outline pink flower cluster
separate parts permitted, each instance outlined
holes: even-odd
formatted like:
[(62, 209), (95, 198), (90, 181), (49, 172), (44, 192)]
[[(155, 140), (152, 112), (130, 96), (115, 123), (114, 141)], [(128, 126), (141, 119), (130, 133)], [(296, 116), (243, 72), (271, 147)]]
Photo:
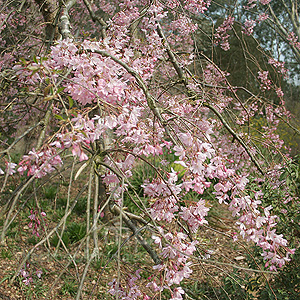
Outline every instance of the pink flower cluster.
[(40, 235), (39, 231), (40, 227), (44, 232), (44, 229), (41, 224), (41, 219), (39, 218), (43, 218), (44, 222), (46, 222), (45, 216), (46, 218), (46, 213), (42, 211), (39, 217), (39, 213), (35, 210), (34, 212), (32, 208), (30, 212), (31, 214), (27, 217), (31, 220), (30, 223), (28, 225), (29, 228), (33, 228), (33, 230), (32, 234), (37, 236), (38, 238)]
[(266, 5), (270, 3), (272, 1), (270, 0), (259, 0), (261, 4)]
[(207, 64), (205, 69), (203, 75), (205, 82), (213, 86), (221, 86), (225, 88), (215, 88), (210, 91), (209, 99), (213, 98), (213, 99), (217, 105), (218, 110), (221, 111), (231, 103), (233, 99), (225, 93), (228, 87), (227, 79), (226, 77), (230, 75), (230, 73), (223, 71), (216, 67), (216, 65), (215, 65), (211, 63)]
[(191, 19), (185, 16), (181, 18), (174, 21), (172, 21), (171, 26), (173, 30), (175, 30), (179, 31), (180, 35), (188, 36), (190, 34), (196, 31), (198, 27), (198, 25), (193, 23)]
[[(240, 196), (246, 188), (246, 186), (249, 181), (245, 176), (241, 177), (233, 177), (232, 180), (236, 184), (227, 186), (223, 185), (216, 187), (221, 184), (219, 183), (215, 185), (216, 193), (216, 197), (220, 199), (227, 199), (230, 201), (228, 207), (233, 216), (239, 216), (237, 223), (239, 227), (241, 236), (248, 241), (251, 241), (264, 250), (262, 255), (266, 261), (266, 266), (270, 266), (270, 270), (276, 270), (276, 265), (280, 267), (285, 264), (285, 262), (290, 260), (288, 255), (293, 253), (293, 250), (288, 250), (286, 256), (279, 255), (279, 248), (281, 247), (286, 249), (287, 244), (287, 240), (283, 238), (281, 234), (277, 234), (275, 229), (277, 216), (269, 214), (273, 206), (269, 206), (264, 208), (260, 205), (262, 203), (260, 199), (263, 195), (262, 191), (255, 192), (254, 199), (253, 199), (248, 195)], [(227, 195), (230, 190), (230, 196)]]
[(97, 123), (96, 126), (94, 121), (98, 119), (97, 117), (93, 119), (89, 119), (88, 117), (84, 117), (79, 114), (75, 118), (71, 119), (72, 125), (72, 131), (65, 130), (64, 132), (56, 134), (56, 141), (52, 142), (49, 146), (54, 146), (60, 149), (67, 149), (72, 147), (72, 153), (74, 157), (78, 156), (80, 161), (87, 160), (88, 156), (85, 153), (82, 148), (84, 146), (89, 147), (89, 144), (100, 138), (104, 130), (104, 125), (100, 122)]
[(14, 175), (12, 174), (16, 173), (15, 167), (16, 169), (17, 164), (11, 162), (5, 161), (6, 167), (5, 172), (0, 168), (0, 175), (4, 175), (6, 172), (6, 174), (10, 175)]
[(111, 295), (115, 296), (119, 299), (126, 300), (133, 299), (131, 300), (139, 299), (146, 300), (150, 300), (150, 297), (148, 296), (144, 293), (140, 291), (140, 289), (136, 283), (141, 277), (140, 275), (139, 275), (141, 271), (140, 269), (135, 272), (135, 275), (128, 273), (127, 272), (126, 284), (126, 288), (123, 288), (121, 284), (115, 279), (112, 280), (114, 281), (107, 283), (110, 287), (109, 291), (108, 291)]
[(277, 70), (279, 74), (280, 73), (284, 75), (285, 77), (286, 79), (287, 77), (287, 70), (284, 65), (285, 64), (284, 62), (280, 62), (274, 59), (275, 58), (270, 58), (268, 61), (269, 64), (274, 66)]
[(269, 72), (267, 71), (259, 71), (258, 74), (258, 79), (260, 79), (261, 83), (260, 88), (262, 88), (260, 89), (264, 91), (266, 90), (270, 90), (271, 88), (271, 81), (272, 80), (268, 79), (268, 76)]
[(203, 13), (207, 10), (211, 3), (211, 0), (205, 0), (207, 1), (201, 0), (185, 0), (184, 3), (184, 8), (192, 12), (193, 13), (197, 14), (199, 13)]
[(300, 42), (298, 40), (298, 36), (296, 36), (294, 32), (290, 32), (287, 38), (290, 44), (291, 45), (295, 47), (299, 50), (300, 50)]
[(181, 207), (181, 211), (179, 212), (179, 216), (188, 224), (192, 232), (196, 233), (200, 225), (207, 224), (209, 223), (205, 220), (205, 215), (206, 217), (209, 210), (205, 202), (205, 200), (200, 199), (195, 206), (191, 205), (187, 207)]
[(144, 186), (144, 193), (154, 199), (154, 203), (150, 209), (150, 213), (154, 220), (165, 220), (170, 223), (174, 217), (174, 213), (178, 211), (179, 207), (178, 208), (176, 196), (181, 192), (181, 185), (176, 185), (177, 178), (177, 174), (172, 168), (172, 172), (168, 174), (169, 178), (167, 182), (160, 180), (153, 181), (152, 183), (144, 183), (143, 188)]
[(19, 276), (23, 277), (24, 279), (22, 281), (26, 286), (30, 285), (33, 281), (34, 283), (34, 278), (33, 280), (34, 274), (39, 280), (41, 277), (43, 272), (41, 270), (37, 269), (33, 272), (29, 263), (25, 263), (27, 264), (20, 270)]
[(218, 27), (214, 36), (216, 45), (220, 44), (222, 49), (225, 51), (229, 50), (230, 48), (229, 42), (228, 39), (230, 35), (227, 32), (232, 29), (232, 27), (234, 23), (234, 17), (229, 16), (224, 20), (222, 24)]
[(24, 172), (27, 172), (27, 176), (35, 176), (36, 178), (40, 178), (55, 170), (55, 167), (62, 165), (62, 161), (55, 148), (47, 146), (45, 146), (37, 152), (33, 148), (28, 154), (23, 156), (22, 160), (19, 164), (18, 171), (22, 176)]
[(270, 17), (265, 13), (261, 13), (257, 18), (256, 20), (260, 23), (268, 19)]
[(247, 35), (249, 35), (249, 36), (253, 34), (254, 28), (256, 25), (256, 21), (254, 20), (249, 19), (244, 22), (244, 23), (242, 32)]
[[(153, 267), (156, 270), (160, 271), (164, 271), (164, 280), (166, 285), (159, 286), (155, 280), (149, 283), (147, 286), (152, 288), (155, 291), (161, 291), (164, 289), (170, 289), (173, 296), (172, 299), (183, 299), (182, 296), (184, 293), (183, 289), (179, 288), (173, 288), (173, 291), (169, 288), (174, 285), (179, 285), (184, 278), (189, 278), (193, 271), (190, 267), (192, 262), (188, 262), (189, 257), (193, 254), (196, 248), (197, 241), (190, 242), (187, 235), (181, 232), (168, 233), (164, 234), (163, 228), (159, 228), (160, 233), (162, 237), (152, 236), (154, 243), (158, 244), (159, 248), (162, 250), (161, 255), (165, 260), (165, 261), (158, 265)], [(167, 242), (164, 246), (163, 241)]]
[[(257, 0), (248, 0), (248, 5), (244, 7), (247, 9), (250, 9), (255, 7), (257, 5), (256, 1), (257, 3)], [(262, 5), (266, 5), (270, 3), (272, 1), (270, 0), (259, 0), (259, 1)]]

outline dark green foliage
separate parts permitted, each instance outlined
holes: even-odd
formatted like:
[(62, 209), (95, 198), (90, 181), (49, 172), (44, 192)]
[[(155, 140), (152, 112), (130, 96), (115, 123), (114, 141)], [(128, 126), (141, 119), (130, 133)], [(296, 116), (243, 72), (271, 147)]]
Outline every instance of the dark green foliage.
[(37, 239), (36, 236), (32, 235), (33, 236), (29, 236), (27, 239), (27, 242), (32, 245), (35, 245), (37, 243)]
[(53, 186), (47, 186), (49, 187), (45, 187), (44, 190), (44, 195), (46, 199), (53, 200), (55, 199), (57, 192), (57, 187)]
[[(280, 299), (287, 300), (296, 300), (300, 299), (300, 249), (298, 248), (291, 260), (284, 268), (280, 270), (278, 275), (275, 278), (273, 283), (272, 288), (278, 300)], [(260, 291), (260, 299), (271, 300), (276, 299), (274, 295), (268, 286)]]
[(237, 273), (237, 271), (236, 271), (229, 276), (228, 276), (223, 279), (224, 286), (221, 290), (220, 300), (221, 299), (227, 300), (232, 299), (244, 299), (246, 300), (255, 299), (255, 297), (253, 297), (252, 293), (255, 289), (255, 288), (259, 283), (254, 279), (246, 278), (249, 280), (245, 282), (245, 281), (240, 278), (240, 277)]
[(66, 231), (69, 237), (70, 243), (75, 243), (81, 240), (86, 234), (86, 226), (82, 224), (79, 224), (75, 222), (73, 223), (72, 223), (68, 226)]
[(189, 285), (185, 285), (183, 284), (182, 286), (185, 291), (187, 295), (193, 299), (201, 300), (210, 299), (217, 299), (216, 297), (215, 290), (209, 282), (205, 281), (202, 282), (196, 281), (193, 284)]
[[(76, 204), (73, 210), (78, 216), (81, 216), (85, 214), (86, 212), (87, 198), (85, 197), (83, 197), (78, 199)], [(64, 212), (67, 203), (67, 199), (65, 198), (58, 198), (56, 203), (57, 207), (57, 209), (59, 209), (63, 211), (63, 215), (65, 211)]]
[(77, 291), (78, 287), (77, 283), (73, 280), (65, 280), (60, 292), (60, 294), (65, 295), (69, 294), (71, 296), (76, 296)]
[(205, 299), (214, 300), (237, 300), (235, 299), (243, 300), (247, 300), (256, 299), (253, 292), (259, 284), (256, 280), (257, 279), (251, 278), (247, 274), (245, 278), (241, 277), (238, 270), (234, 270), (232, 273), (225, 275), (222, 279), (221, 285), (216, 285), (216, 282), (210, 282), (206, 280), (201, 282), (197, 281), (192, 285), (187, 286), (183, 286), (187, 294), (194, 299), (205, 300)]
[[(65, 231), (62, 237), (62, 240), (67, 247), (69, 246), (69, 242), (70, 243), (68, 234)], [(58, 245), (59, 239), (57, 235), (56, 235), (52, 237), (50, 241), (51, 245), (55, 247)], [(59, 246), (63, 247), (62, 245)]]
[(105, 248), (104, 253), (108, 258), (110, 258), (116, 253), (118, 249), (118, 245), (115, 243), (111, 243), (113, 244), (107, 244)]
[(74, 212), (79, 216), (84, 215), (86, 214), (87, 198), (88, 197), (81, 197), (83, 198), (79, 198), (74, 208)]
[(1, 254), (0, 252), (1, 258), (7, 259), (11, 259), (13, 257), (13, 253), (9, 250), (1, 249)]
[(100, 258), (100, 259), (93, 261), (92, 264), (93, 268), (97, 271), (99, 271), (104, 267), (106, 266), (106, 260)]
[[(67, 247), (71, 244), (73, 244), (79, 241), (86, 236), (86, 227), (85, 225), (74, 222), (70, 224), (69, 224), (63, 234), (62, 239), (64, 243)], [(55, 235), (51, 240), (51, 244), (56, 247), (58, 243), (59, 239), (57, 235)]]

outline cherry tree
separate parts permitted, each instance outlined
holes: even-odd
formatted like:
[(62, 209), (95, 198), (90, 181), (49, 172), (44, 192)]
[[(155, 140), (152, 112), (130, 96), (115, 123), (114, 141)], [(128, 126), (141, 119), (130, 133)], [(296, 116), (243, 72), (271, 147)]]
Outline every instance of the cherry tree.
[[(53, 235), (58, 235), (61, 244), (66, 222), (82, 193), (87, 191), (87, 232), (81, 246), (85, 243), (86, 265), (78, 280), (79, 286), (76, 299), (80, 299), (90, 264), (99, 254), (98, 230), (108, 215), (115, 215), (120, 225), (116, 258), (117, 271), (109, 284), (108, 292), (118, 299), (153, 299), (165, 291), (169, 291), (170, 299), (183, 299), (185, 291), (181, 283), (189, 280), (198, 264), (219, 264), (208, 259), (210, 251), (198, 241), (204, 227), (212, 229), (208, 218), (212, 207), (228, 210), (236, 229), (223, 234), (238, 243), (244, 240), (261, 248), (265, 268), (273, 272), (287, 263), (294, 252), (287, 240), (276, 228), (279, 218), (268, 203), (266, 190), (271, 188), (283, 204), (298, 203), (294, 190), (290, 189), (285, 176), (291, 161), (288, 148), (276, 130), (281, 123), (290, 125), (292, 117), (284, 104), (284, 95), (279, 82), (288, 74), (284, 63), (270, 56), (270, 52), (264, 56), (265, 64), (256, 65), (256, 74), (252, 73), (253, 89), (231, 84), (231, 75), (216, 64), (213, 52), (213, 47), (220, 47), (224, 54), (230, 49), (230, 36), (235, 34), (235, 20), (229, 9), (219, 27), (214, 28), (214, 20), (209, 18), (210, 0), (120, 1), (37, 1), (3, 2), (0, 15), (1, 45), (1, 120), (2, 124), (1, 165), (2, 193), (12, 178), (21, 181), (5, 202), (1, 212), (4, 220), (1, 233), (1, 242), (5, 241), (7, 230), (22, 208), (20, 201), (24, 192), (31, 186), (61, 177), (69, 171), (68, 198), (65, 213), (53, 228), (46, 228), (46, 213), (36, 200), (36, 208), (31, 209), (29, 226), (40, 240), (27, 253), (19, 265), (11, 281), (21, 274), (28, 285), (33, 280), (24, 268), (30, 256)], [(126, 225), (153, 261), (152, 272), (144, 286), (139, 269), (124, 273), (120, 256), (123, 247), (122, 222)], [(255, 23), (269, 20), (290, 44), (297, 59), (299, 50), (296, 29), (283, 29), (269, 1), (248, 2), (248, 10), (258, 7), (266, 11), (255, 18), (243, 21), (241, 33), (243, 38), (252, 34)], [(211, 31), (204, 33), (209, 37), (211, 51), (201, 51), (196, 42), (203, 33), (201, 25), (210, 23)], [(25, 139), (30, 140), (30, 148), (17, 162), (13, 157), (16, 147)], [(132, 178), (139, 168), (150, 170), (139, 186), (133, 185)], [(80, 177), (85, 183), (74, 199), (71, 191)], [(297, 30), (298, 11), (293, 4), (288, 5)], [(125, 200), (133, 205), (138, 213), (134, 213), (125, 208)], [(277, 77), (271, 76), (266, 64), (273, 65)]]

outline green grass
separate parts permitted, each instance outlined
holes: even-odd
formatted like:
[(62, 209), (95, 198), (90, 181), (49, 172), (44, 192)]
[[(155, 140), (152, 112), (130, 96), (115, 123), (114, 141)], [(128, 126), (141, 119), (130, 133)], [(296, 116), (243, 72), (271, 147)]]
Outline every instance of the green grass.
[[(86, 233), (86, 225), (84, 224), (79, 224), (75, 222), (72, 223), (67, 225), (67, 226), (63, 234), (62, 239), (67, 248), (68, 247), (71, 246), (70, 245), (78, 242), (85, 237)], [(50, 242), (52, 246), (56, 247), (58, 243), (59, 239), (57, 235), (56, 235), (51, 238)]]
[(5, 259), (9, 259), (9, 260), (13, 257), (13, 253), (9, 250), (2, 249), (0, 254), (1, 256), (1, 258)]
[(45, 198), (50, 200), (54, 200), (57, 194), (58, 190), (56, 186), (47, 186), (49, 187), (45, 187), (44, 190), (44, 194)]
[(60, 293), (61, 295), (65, 295), (70, 294), (68, 295), (75, 297), (77, 293), (78, 285), (75, 280), (66, 279), (64, 282), (63, 286), (61, 288)]

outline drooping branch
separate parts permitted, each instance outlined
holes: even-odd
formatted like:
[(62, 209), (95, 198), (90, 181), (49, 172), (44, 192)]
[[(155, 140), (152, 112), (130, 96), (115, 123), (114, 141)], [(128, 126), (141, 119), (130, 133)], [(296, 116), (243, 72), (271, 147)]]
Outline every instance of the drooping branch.
[[(175, 69), (179, 78), (180, 82), (184, 84), (185, 88), (186, 89), (189, 96), (190, 97), (194, 100), (198, 99), (199, 97), (196, 92), (192, 90), (188, 87), (188, 83), (180, 66), (166, 38), (163, 33), (162, 29), (158, 21), (157, 24), (157, 30), (160, 37), (161, 37), (166, 48), (166, 51), (169, 57), (169, 58)], [(245, 150), (249, 156), (251, 160), (257, 168), (261, 174), (265, 174), (257, 161), (245, 143), (229, 125), (218, 111), (211, 105), (207, 103), (203, 103), (203, 105), (210, 109), (210, 110), (214, 112), (219, 119), (227, 130), (241, 145)], [(235, 93), (231, 87), (231, 90)]]
[(163, 109), (157, 106), (157, 105), (154, 98), (149, 91), (146, 85), (141, 77), (135, 70), (130, 67), (125, 63), (113, 55), (103, 50), (88, 50), (86, 51), (91, 52), (99, 54), (105, 57), (108, 57), (112, 59), (112, 60), (120, 65), (130, 74), (136, 79), (137, 83), (142, 90), (146, 98), (148, 106), (159, 121), (165, 130), (166, 133), (170, 139), (173, 143), (175, 145), (177, 144), (170, 132), (167, 126), (167, 122), (166, 121), (162, 116)]
[(161, 262), (157, 254), (150, 246), (142, 237), (139, 233), (140, 232), (140, 228), (139, 230), (130, 219), (117, 205), (113, 205), (111, 208), (112, 213), (116, 214), (114, 215), (118, 215), (122, 214), (122, 218), (126, 224), (131, 230), (139, 242), (148, 253), (156, 264), (160, 264)]
[[(272, 22), (274, 26), (276, 26), (278, 32), (283, 39), (284, 40), (288, 43), (289, 43), (291, 48), (295, 56), (295, 57), (299, 64), (300, 62), (300, 52), (297, 47), (288, 41), (288, 35), (289, 35), (288, 31), (284, 27), (278, 18), (270, 5), (269, 4), (269, 8), (272, 18)], [(296, 33), (298, 36), (298, 31)], [(269, 22), (270, 24), (270, 21)]]
[(88, 10), (93, 22), (97, 22), (101, 27), (101, 35), (103, 40), (106, 36), (106, 30), (108, 27), (108, 26), (104, 20), (103, 19), (103, 18), (96, 16), (95, 12), (94, 12), (90, 3), (88, 0), (83, 0), (84, 3), (87, 9)]
[(225, 120), (217, 109), (211, 105), (207, 103), (203, 103), (203, 105), (213, 111), (217, 116), (221, 122), (228, 132), (232, 135), (234, 139), (236, 139), (245, 150), (249, 156), (251, 160), (262, 175), (264, 175), (264, 172), (259, 164), (253, 155), (248, 147), (243, 140), (230, 126)]
[(161, 23), (157, 22), (157, 30), (158, 34), (163, 41), (165, 48), (169, 58), (175, 69), (178, 75), (180, 82), (184, 83), (186, 85), (187, 83), (186, 78), (184, 75), (183, 71), (178, 62), (164, 34), (160, 24)]
[(45, 22), (46, 23), (45, 34), (45, 41), (47, 46), (50, 46), (54, 40), (58, 39), (58, 29), (56, 25), (55, 26), (55, 22), (58, 12), (59, 14), (59, 9), (58, 2), (55, 0), (35, 0), (35, 1), (39, 6)]
[(62, 14), (60, 18), (60, 22), (59, 26), (62, 37), (64, 39), (70, 38), (71, 40), (73, 37), (73, 36), (70, 30), (71, 27), (70, 22), (69, 12), (72, 7), (76, 4), (76, 0), (68, 0), (64, 6), (62, 10)]

